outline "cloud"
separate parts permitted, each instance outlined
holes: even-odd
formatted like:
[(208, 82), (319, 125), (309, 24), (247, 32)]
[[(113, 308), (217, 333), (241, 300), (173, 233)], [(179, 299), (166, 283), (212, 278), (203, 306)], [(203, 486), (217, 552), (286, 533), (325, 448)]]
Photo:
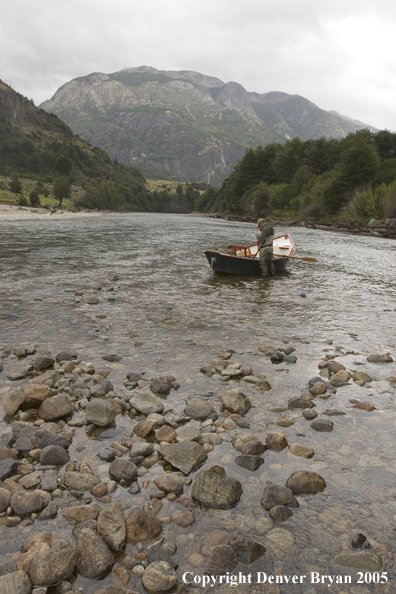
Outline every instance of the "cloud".
[(342, 0), (281, 0), (276, 3), (268, 0), (246, 0), (234, 3), (224, 0), (132, 0), (71, 0), (67, 3), (55, 3), (51, 0), (16, 0), (3, 6), (0, 30), (0, 76), (17, 90), (39, 103), (51, 97), (58, 87), (72, 79), (95, 71), (112, 72), (133, 66), (148, 65), (167, 70), (187, 69), (218, 77), (226, 82), (232, 80), (239, 82), (249, 91), (265, 92), (276, 90), (302, 95), (325, 109), (334, 109), (348, 116), (382, 128), (396, 129), (394, 63), (392, 43), (395, 36), (395, 10), (393, 1), (350, 0), (346, 3)]

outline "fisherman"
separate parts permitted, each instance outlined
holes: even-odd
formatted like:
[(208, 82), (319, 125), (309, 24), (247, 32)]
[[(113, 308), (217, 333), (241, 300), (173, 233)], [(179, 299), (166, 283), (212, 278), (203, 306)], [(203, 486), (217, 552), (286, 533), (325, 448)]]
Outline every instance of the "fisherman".
[(273, 227), (262, 218), (259, 218), (257, 224), (260, 232), (256, 232), (256, 236), (259, 243), (259, 260), (262, 276), (273, 276), (275, 273), (273, 261), (273, 247), (274, 231)]

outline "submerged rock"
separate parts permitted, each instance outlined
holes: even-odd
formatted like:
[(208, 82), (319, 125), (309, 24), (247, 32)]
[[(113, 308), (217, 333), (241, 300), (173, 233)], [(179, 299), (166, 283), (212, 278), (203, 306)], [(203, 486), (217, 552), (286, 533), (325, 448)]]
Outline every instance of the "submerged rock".
[(153, 594), (160, 594), (170, 592), (176, 585), (178, 580), (176, 572), (168, 562), (164, 561), (156, 561), (151, 563), (146, 567), (142, 576), (142, 584), (147, 591)]
[(168, 462), (180, 470), (186, 475), (199, 467), (207, 458), (207, 454), (204, 448), (199, 443), (185, 441), (184, 442), (172, 444), (162, 444), (158, 451), (161, 456)]
[(73, 573), (77, 559), (77, 556), (75, 547), (68, 547), (60, 550), (50, 550), (39, 553), (30, 561), (28, 572), (30, 578), (33, 585), (37, 587), (54, 585), (61, 581), (69, 579)]
[(291, 489), (294, 495), (305, 494), (315, 494), (322, 491), (326, 488), (326, 482), (321, 476), (316, 473), (308, 471), (302, 470), (298, 470), (293, 472), (286, 482), (286, 486)]
[(115, 561), (112, 554), (102, 538), (91, 529), (85, 528), (78, 535), (76, 540), (77, 566), (78, 572), (84, 577), (94, 579), (99, 579), (114, 565)]
[(238, 389), (234, 389), (225, 392), (221, 396), (220, 395), (223, 407), (233, 413), (239, 414), (243, 414), (247, 412), (251, 407), (251, 403), (249, 399), (243, 392)]
[(162, 531), (162, 523), (151, 514), (137, 507), (133, 507), (128, 513), (126, 517), (126, 521), (127, 541), (131, 543), (141, 542), (145, 542), (155, 539)]
[(207, 470), (204, 470), (198, 473), (194, 480), (191, 497), (205, 507), (221, 509), (225, 509), (234, 506), (239, 500), (243, 491), (241, 483), (237, 479), (227, 476), (224, 468), (220, 466), (214, 466)]
[(236, 568), (238, 561), (237, 556), (233, 548), (228, 545), (220, 545), (212, 547), (209, 560), (205, 569), (206, 574), (215, 576), (227, 574), (225, 572), (232, 572)]

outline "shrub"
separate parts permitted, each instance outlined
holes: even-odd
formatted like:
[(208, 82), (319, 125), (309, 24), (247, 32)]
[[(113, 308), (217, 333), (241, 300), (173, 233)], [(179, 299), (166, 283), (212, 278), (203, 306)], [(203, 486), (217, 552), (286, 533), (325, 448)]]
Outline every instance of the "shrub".
[(38, 207), (40, 204), (40, 199), (37, 190), (32, 190), (29, 195), (29, 201), (32, 207)]
[(18, 205), (21, 206), (28, 206), (28, 201), (26, 197), (25, 196), (21, 196), (18, 200)]

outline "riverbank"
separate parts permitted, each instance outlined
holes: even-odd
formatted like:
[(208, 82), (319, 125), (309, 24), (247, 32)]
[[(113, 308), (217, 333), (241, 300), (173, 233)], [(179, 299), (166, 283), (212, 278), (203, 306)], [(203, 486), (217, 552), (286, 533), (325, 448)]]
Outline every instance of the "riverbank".
[(83, 210), (75, 211), (60, 208), (56, 209), (36, 208), (2, 204), (0, 207), (0, 221), (32, 220), (59, 219), (92, 216), (103, 216), (107, 211), (87, 211)]
[[(317, 223), (308, 221), (292, 220), (280, 220), (268, 218), (272, 225), (286, 227), (301, 227), (326, 231), (341, 232), (358, 235), (365, 235), (377, 237), (383, 237), (389, 239), (396, 239), (396, 225), (377, 224), (371, 225), (365, 225), (354, 223)], [(240, 222), (255, 223), (257, 219), (253, 217), (241, 217), (229, 215), (211, 214), (202, 214), (201, 216), (223, 220)]]

